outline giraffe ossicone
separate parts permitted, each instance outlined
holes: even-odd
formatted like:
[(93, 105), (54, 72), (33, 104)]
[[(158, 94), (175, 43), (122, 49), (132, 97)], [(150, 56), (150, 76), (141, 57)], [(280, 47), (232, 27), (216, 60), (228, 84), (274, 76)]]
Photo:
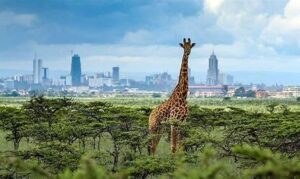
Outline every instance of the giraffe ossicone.
[[(195, 43), (191, 43), (191, 39), (189, 37), (187, 41), (184, 37), (183, 42), (178, 44), (184, 49), (178, 82), (171, 95), (168, 100), (167, 100), (155, 108), (151, 113), (149, 117), (149, 134), (153, 135), (151, 141), (149, 145), (149, 153), (154, 155), (158, 144), (162, 135), (162, 131), (161, 126), (162, 122), (166, 121), (171, 118), (179, 121), (180, 122), (185, 121), (188, 113), (188, 108), (186, 100), (188, 92), (188, 60), (191, 50), (195, 45)], [(173, 153), (177, 151), (180, 138), (180, 130), (179, 126), (171, 125), (171, 149)]]

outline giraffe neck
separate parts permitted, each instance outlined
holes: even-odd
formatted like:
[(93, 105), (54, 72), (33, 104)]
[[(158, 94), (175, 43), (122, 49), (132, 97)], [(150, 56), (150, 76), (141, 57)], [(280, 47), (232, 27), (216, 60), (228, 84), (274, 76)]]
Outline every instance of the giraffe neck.
[(182, 60), (180, 72), (179, 77), (178, 83), (173, 92), (172, 95), (173, 99), (175, 97), (183, 98), (185, 100), (187, 96), (188, 90), (188, 59), (190, 52), (190, 50), (184, 50), (184, 52)]

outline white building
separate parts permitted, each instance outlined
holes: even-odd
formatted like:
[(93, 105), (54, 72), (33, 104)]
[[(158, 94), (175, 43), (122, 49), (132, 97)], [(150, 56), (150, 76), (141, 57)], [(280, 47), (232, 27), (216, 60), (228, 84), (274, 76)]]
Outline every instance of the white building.
[(225, 97), (227, 93), (227, 88), (226, 90), (225, 86), (219, 85), (213, 85), (215, 86), (207, 85), (195, 85), (193, 86), (189, 86), (190, 93), (196, 97)]
[(85, 86), (72, 86), (67, 89), (68, 92), (81, 93), (88, 93), (89, 91), (89, 87)]
[(53, 80), (52, 84), (55, 86), (65, 86), (66, 80), (64, 79), (55, 79), (57, 80)]
[(88, 81), (88, 86), (94, 88), (106, 86), (112, 86), (113, 82), (112, 84), (112, 78), (110, 77), (102, 77), (92, 76), (94, 77), (90, 77)]
[(72, 86), (72, 79), (71, 75), (66, 75), (68, 76), (62, 76), (57, 80), (53, 80), (52, 84), (55, 86)]
[(224, 85), (233, 85), (233, 83), (234, 77), (231, 75), (224, 73), (220, 73), (218, 77), (219, 84)]
[(4, 81), (5, 88), (10, 89), (14, 89), (15, 87), (15, 81), (13, 79), (9, 79)]
[(33, 62), (33, 71), (34, 83), (37, 84), (42, 82), (42, 60), (40, 59), (36, 60), (38, 59), (34, 59)]
[(34, 76), (32, 75), (24, 75), (20, 77), (20, 80), (26, 82), (30, 84), (32, 84), (34, 80)]

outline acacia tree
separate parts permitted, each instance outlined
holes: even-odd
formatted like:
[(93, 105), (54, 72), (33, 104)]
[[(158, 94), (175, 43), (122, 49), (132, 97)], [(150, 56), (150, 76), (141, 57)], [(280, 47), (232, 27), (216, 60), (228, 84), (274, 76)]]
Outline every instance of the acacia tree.
[(72, 99), (68, 98), (64, 98), (50, 99), (46, 98), (43, 96), (33, 96), (29, 101), (22, 106), (22, 108), (24, 111), (28, 119), (32, 124), (30, 127), (31, 133), (34, 138), (42, 142), (55, 140), (57, 133), (54, 132), (52, 128), (53, 124), (57, 123), (61, 117), (60, 112), (60, 111), (65, 109), (69, 107), (74, 103)]
[(118, 166), (120, 155), (121, 150), (124, 149), (124, 146), (129, 146), (132, 151), (142, 153), (142, 145), (143, 147), (147, 146), (145, 142), (146, 138), (147, 126), (147, 122), (148, 116), (145, 115), (145, 111), (139, 109), (135, 109), (126, 107), (109, 107), (103, 115), (103, 121), (102, 126), (105, 130), (110, 136), (113, 144), (113, 148), (109, 152), (113, 158), (113, 166), (112, 170), (115, 171)]
[(246, 91), (244, 87), (241, 87), (237, 89), (234, 91), (234, 96), (237, 97), (244, 97), (246, 93)]
[(77, 169), (78, 165), (83, 153), (78, 150), (75, 148), (73, 146), (57, 142), (49, 142), (47, 143), (41, 144), (39, 147), (28, 151), (24, 151), (19, 154), (20, 155), (22, 160), (36, 160), (39, 162), (40, 166), (42, 166), (52, 173), (54, 174), (55, 173), (60, 172), (68, 168), (72, 170)]
[(23, 105), (23, 108), (28, 116), (34, 123), (38, 123), (45, 122), (48, 124), (48, 128), (51, 128), (52, 124), (56, 122), (58, 120), (55, 115), (58, 111), (73, 104), (73, 100), (69, 98), (66, 98), (48, 99), (43, 96), (33, 96), (28, 102)]
[(27, 135), (26, 130), (26, 126), (28, 123), (27, 119), (24, 114), (22, 110), (16, 108), (10, 107), (0, 107), (0, 128), (2, 128), (4, 130), (10, 132), (6, 135), (6, 139), (9, 141), (12, 141), (14, 145), (14, 150), (18, 150), (21, 139)]
[[(93, 149), (96, 149), (96, 143), (97, 145), (97, 149), (100, 150), (100, 143), (102, 134), (104, 133), (107, 126), (106, 126), (105, 122), (106, 120), (104, 116), (107, 111), (113, 106), (109, 103), (98, 101), (94, 102), (91, 102), (87, 104), (83, 104), (80, 106), (80, 110), (81, 114), (85, 117), (85, 120), (90, 129), (90, 137), (92, 137), (93, 141)], [(97, 138), (99, 140), (96, 142)]]

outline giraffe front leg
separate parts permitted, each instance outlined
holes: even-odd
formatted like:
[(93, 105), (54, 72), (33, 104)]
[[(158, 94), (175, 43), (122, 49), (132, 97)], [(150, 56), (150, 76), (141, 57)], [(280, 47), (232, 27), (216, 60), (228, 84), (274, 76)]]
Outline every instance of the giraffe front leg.
[(172, 153), (175, 153), (176, 152), (178, 148), (179, 138), (180, 138), (179, 133), (178, 127), (177, 127), (173, 125), (171, 125), (171, 149)]

